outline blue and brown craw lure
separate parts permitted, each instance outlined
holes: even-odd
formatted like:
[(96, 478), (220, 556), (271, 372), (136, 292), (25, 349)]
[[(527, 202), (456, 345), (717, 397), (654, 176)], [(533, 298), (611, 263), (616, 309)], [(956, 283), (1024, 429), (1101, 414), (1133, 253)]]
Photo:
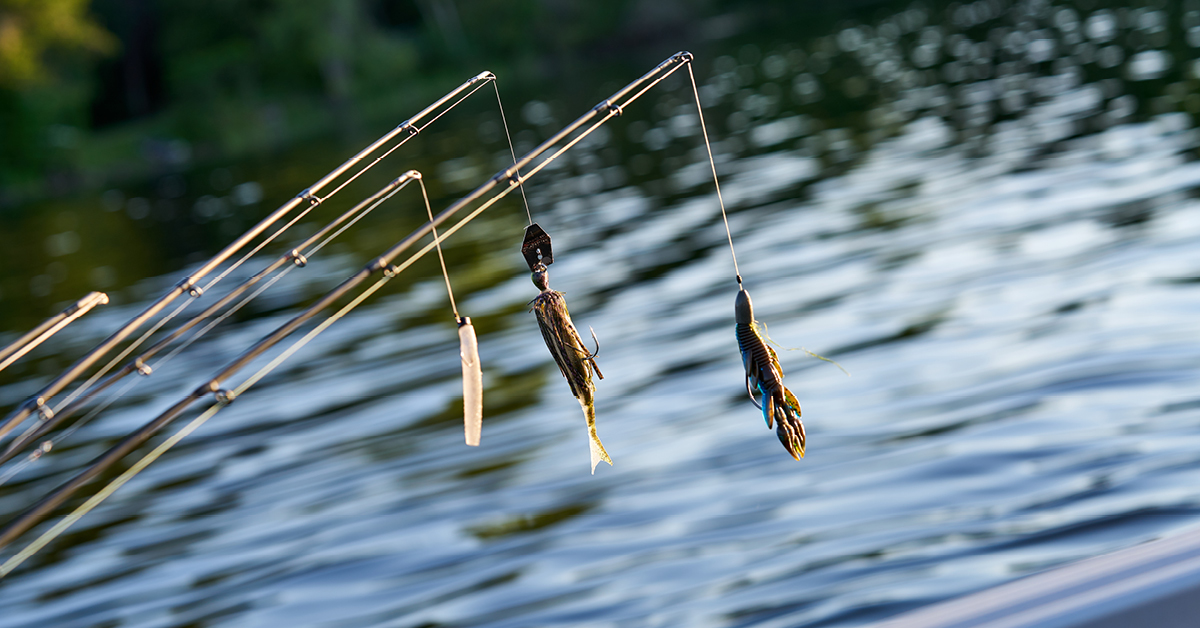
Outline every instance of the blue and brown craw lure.
[[(779, 440), (797, 462), (805, 455), (806, 436), (804, 426), (800, 418), (801, 408), (794, 394), (782, 384), (783, 373), (776, 353), (767, 343), (759, 323), (755, 320), (751, 298), (746, 289), (740, 288), (735, 301), (735, 325), (737, 340), (745, 370), (747, 391), (753, 403), (761, 409), (768, 428), (774, 425)], [(762, 401), (755, 400), (755, 391)]]
[(597, 435), (594, 410), (595, 386), (592, 377), (593, 372), (602, 380), (603, 376), (595, 362), (596, 352), (589, 352), (571, 320), (563, 293), (549, 289), (547, 266), (553, 262), (549, 236), (535, 223), (527, 227), (522, 252), (532, 273), (533, 284), (541, 291), (530, 303), (546, 345), (583, 410), (589, 434), (592, 474), (601, 460), (612, 466), (612, 461)]
[[(777, 435), (787, 451), (798, 461), (805, 456), (806, 436), (801, 418), (801, 408), (794, 394), (782, 384), (783, 374), (776, 352), (767, 344), (765, 326), (760, 332), (760, 324), (755, 320), (750, 296), (743, 286), (728, 219), (702, 109), (697, 85), (689, 64), (688, 68), (700, 126), (714, 182), (715, 190), (731, 253), (734, 272), (739, 289), (735, 302), (735, 323), (736, 335), (745, 371), (746, 387), (752, 401), (762, 412), (768, 428), (775, 427)], [(756, 390), (761, 400), (755, 398)]]

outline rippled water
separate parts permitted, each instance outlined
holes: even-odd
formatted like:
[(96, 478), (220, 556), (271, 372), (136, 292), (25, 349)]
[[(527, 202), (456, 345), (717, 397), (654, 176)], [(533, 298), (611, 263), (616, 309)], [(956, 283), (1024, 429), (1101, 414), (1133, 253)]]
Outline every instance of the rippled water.
[[(793, 462), (746, 398), (731, 320), (735, 286), (721, 219), (682, 84), (649, 102), (532, 189), (535, 217), (556, 239), (550, 285), (566, 292), (577, 326), (594, 328), (601, 341), (597, 427), (616, 464), (590, 475), (581, 413), (545, 349), (526, 303), (535, 293), (518, 252), (524, 213), (511, 204), (452, 237), (447, 251), (461, 311), (478, 325), (486, 391), (482, 448), (463, 446), (456, 334), (436, 265), (428, 260), (319, 338), (0, 584), (0, 626), (274, 626), (850, 626), (1200, 524), (1200, 325), (1200, 185), (1191, 54), (1200, 16), (1191, 5), (1138, 11), (976, 2), (936, 15), (914, 8), (807, 43), (775, 49), (742, 48), (701, 68), (742, 275), (774, 340), (836, 358), (853, 376), (797, 351), (779, 351), (789, 385), (803, 404), (809, 457)], [(345, 275), (373, 250), (360, 241), (288, 276), (255, 310), (157, 372), (130, 396), (0, 490), (0, 511), (11, 514), (181, 394)], [(80, 322), (58, 348), (75, 356), (143, 305), (132, 298)], [(49, 375), (34, 373), (2, 390), (10, 405)], [(153, 296), (181, 274), (174, 272), (125, 291)], [(537, 128), (553, 107), (527, 104), (524, 122)], [(468, 178), (460, 161), (439, 175)]]

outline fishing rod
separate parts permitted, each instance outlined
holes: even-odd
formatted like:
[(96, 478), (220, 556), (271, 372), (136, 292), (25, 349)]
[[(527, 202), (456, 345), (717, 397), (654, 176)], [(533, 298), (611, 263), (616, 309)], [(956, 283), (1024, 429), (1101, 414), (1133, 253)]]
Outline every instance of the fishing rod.
[[(341, 222), (373, 201), (374, 196), (347, 212), (273, 264), (252, 276), (216, 303), (191, 319), (165, 338), (129, 362), (121, 369), (100, 383), (95, 383), (115, 364), (132, 352), (140, 340), (83, 385), (53, 410), (43, 411), (41, 418), (21, 435), (15, 438), (0, 455), (0, 464), (8, 461), (76, 413), (89, 400), (134, 372), (147, 376), (154, 370), (148, 360), (219, 310), (271, 272), (290, 261), (293, 265), (220, 317), (190, 337), (187, 341), (157, 363), (162, 364), (202, 336), (214, 326), (235, 312), (293, 268), (307, 264), (306, 255), (299, 252)], [(413, 134), (422, 130), (481, 88), (489, 81), (496, 87), (495, 77), (490, 73), (481, 73), (484, 80), (455, 102), (423, 125), (414, 129)], [(89, 413), (80, 423), (84, 423), (113, 403), (132, 387), (128, 385)], [(367, 169), (388, 155), (406, 141), (407, 137), (321, 200), (327, 200)], [(335, 237), (379, 204), (374, 203), (329, 238)], [(287, 224), (277, 235), (291, 226), (313, 208), (309, 207)], [(27, 463), (44, 453), (46, 442), (40, 444)], [(0, 475), (0, 484), (6, 482), (19, 468)], [(392, 184), (403, 188), (409, 179), (401, 178)], [(500, 113), (503, 119), (503, 108), (497, 87), (496, 95)], [(389, 188), (377, 194), (393, 195), (398, 188)], [(308, 253), (308, 258), (327, 243), (328, 239)], [(77, 425), (59, 438), (63, 438), (82, 425)], [(221, 275), (226, 277), (232, 269), (228, 269)], [(512, 141), (509, 135), (509, 148), (512, 153)], [(248, 255), (237, 263), (244, 262)]]
[[(186, 292), (194, 300), (233, 269), (229, 269), (202, 288), (198, 282), (278, 221), (304, 203), (308, 202), (307, 212), (324, 202), (423, 129), (417, 123), (437, 112), (432, 121), (444, 114), (448, 109), (438, 112), (444, 105), (470, 89), (468, 96), (489, 81), (495, 81), (495, 75), (488, 70), (472, 77), (378, 139), (275, 210), (232, 242), (121, 327), (39, 391), (24, 402), (0, 423), (0, 439), (36, 412), (48, 418), (53, 412), (47, 404), (50, 399), (62, 391), (136, 330)], [(408, 134), (377, 158), (356, 172), (325, 197), (317, 196), (320, 191), (393, 139), (402, 134)], [(261, 245), (249, 254), (256, 253)]]
[(97, 395), (133, 373), (148, 375), (166, 359), (151, 367), (150, 360), (198, 325), (208, 319), (280, 268), (287, 268), (269, 281), (268, 285), (257, 291), (188, 339), (184, 347), (180, 347), (172, 355), (192, 343), (222, 320), (235, 312), (292, 269), (305, 266), (313, 255), (351, 226), (413, 181), (421, 178), (421, 174), (415, 170), (409, 170), (327, 224), (286, 253), (280, 256), (235, 287), (203, 311), (196, 315), (105, 379), (74, 399), (63, 408), (35, 424), (33, 429), (15, 438), (0, 455), (0, 464), (7, 462), (75, 414)]
[[(694, 57), (690, 52), (678, 52), (601, 102), (528, 153), (412, 232), (291, 319), (250, 347), (186, 396), (96, 458), (83, 470), (24, 511), (0, 530), (0, 548), (5, 547), (52, 512), (79, 489), (139, 447), (177, 418), (195, 402), (211, 394), (215, 402), (182, 429), (162, 443), (65, 518), (20, 552), (0, 566), (0, 576), (7, 574), (22, 561), (43, 546), (185, 436), (189, 434), (264, 377), (296, 351), (446, 239), (543, 169), (653, 87), (683, 67), (689, 67)], [(233, 389), (221, 387), (226, 380), (286, 338), (308, 321), (375, 274), (381, 275), (373, 284), (249, 378)], [(432, 241), (397, 265), (393, 263), (398, 256), (459, 212), (498, 188), (497, 192)], [(540, 162), (535, 160), (565, 140), (564, 144)]]
[(0, 350), (0, 371), (6, 368), (52, 336), (99, 305), (107, 304), (109, 299), (106, 293), (93, 291), (59, 313), (51, 317), (12, 343)]

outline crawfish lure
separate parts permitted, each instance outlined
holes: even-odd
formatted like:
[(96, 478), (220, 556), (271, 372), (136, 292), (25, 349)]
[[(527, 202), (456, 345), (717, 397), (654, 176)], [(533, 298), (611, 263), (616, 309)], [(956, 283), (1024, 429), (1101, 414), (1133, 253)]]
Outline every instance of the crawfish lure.
[[(805, 429), (801, 420), (801, 408), (793, 393), (782, 384), (783, 375), (776, 352), (767, 344), (754, 317), (752, 302), (747, 291), (743, 287), (738, 293), (735, 302), (735, 325), (737, 340), (746, 374), (746, 387), (753, 403), (760, 408), (769, 430), (774, 424), (778, 438), (794, 459), (799, 460), (804, 457), (806, 441)], [(762, 401), (755, 400), (755, 391)]]
[[(806, 436), (803, 424), (800, 419), (801, 408), (793, 393), (782, 384), (783, 374), (775, 351), (766, 343), (765, 332), (759, 331), (749, 294), (743, 287), (724, 201), (722, 196), (715, 162), (704, 119), (704, 114), (696, 81), (689, 63), (688, 68), (703, 139), (713, 177), (715, 190), (733, 261), (733, 268), (739, 289), (735, 303), (735, 325), (737, 340), (745, 371), (747, 391), (753, 403), (762, 410), (768, 429), (775, 425), (777, 436), (794, 459), (799, 460), (805, 455)], [(755, 400), (755, 389), (762, 400)]]
[(553, 262), (549, 236), (535, 223), (527, 228), (525, 241), (522, 249), (531, 270), (533, 283), (541, 291), (530, 303), (546, 345), (584, 412), (589, 437), (592, 474), (601, 460), (612, 465), (612, 461), (597, 435), (594, 410), (595, 387), (592, 377), (593, 371), (598, 378), (604, 379), (594, 359), (596, 354), (587, 350), (571, 319), (563, 293), (549, 289), (546, 265)]

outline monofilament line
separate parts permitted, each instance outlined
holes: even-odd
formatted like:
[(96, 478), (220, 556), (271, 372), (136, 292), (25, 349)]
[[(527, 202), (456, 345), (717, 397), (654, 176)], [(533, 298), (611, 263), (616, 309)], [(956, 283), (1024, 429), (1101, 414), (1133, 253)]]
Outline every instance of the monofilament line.
[[(432, 233), (443, 275), (454, 315), (456, 321), (460, 320), (459, 314), (457, 310), (442, 250), (440, 246), (440, 242), (436, 227), (432, 227)], [(432, 212), (425, 185), (422, 179), (417, 179), (421, 187), (423, 198), (429, 219), (432, 224), (434, 219)]]
[[(515, 150), (498, 90), (497, 82), (493, 80), (493, 86), (495, 90), (504, 129), (510, 150), (510, 154), (515, 165), (517, 161)], [(521, 181), (519, 169), (517, 169), (516, 173), (518, 177), (519, 185), (527, 215), (528, 220), (528, 224), (533, 224), (530, 208), (526, 194)]]
[(713, 176), (723, 221), (734, 264), (737, 283), (741, 286), (742, 280), (739, 270), (725, 207), (719, 184), (714, 158), (705, 124), (697, 86), (692, 67), (692, 63), (688, 61), (687, 66), (697, 106), (698, 115), (705, 144)]

